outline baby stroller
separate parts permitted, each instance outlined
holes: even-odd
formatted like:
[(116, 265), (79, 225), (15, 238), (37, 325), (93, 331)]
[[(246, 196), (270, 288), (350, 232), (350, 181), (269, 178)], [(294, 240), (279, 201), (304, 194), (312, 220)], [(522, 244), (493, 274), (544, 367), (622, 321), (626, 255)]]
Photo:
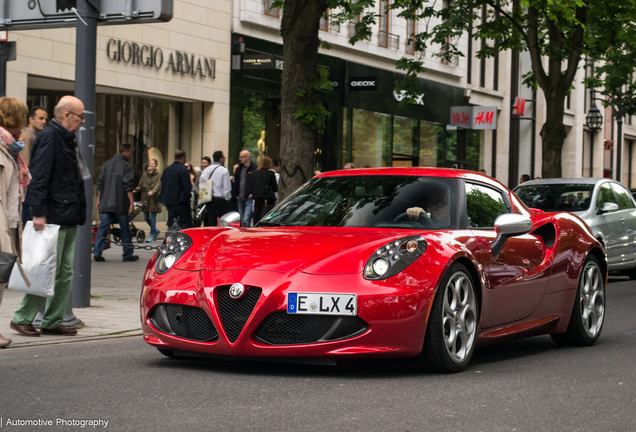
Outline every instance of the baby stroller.
[[(144, 211), (148, 208), (146, 202), (140, 201), (133, 201), (133, 210), (131, 214), (127, 216), (128, 225), (132, 238), (136, 238), (138, 243), (142, 243), (145, 241), (146, 237), (145, 231), (139, 229), (134, 225), (133, 220), (139, 213)], [(110, 231), (113, 236), (114, 241), (121, 241), (121, 231), (120, 227), (113, 224), (111, 227)]]

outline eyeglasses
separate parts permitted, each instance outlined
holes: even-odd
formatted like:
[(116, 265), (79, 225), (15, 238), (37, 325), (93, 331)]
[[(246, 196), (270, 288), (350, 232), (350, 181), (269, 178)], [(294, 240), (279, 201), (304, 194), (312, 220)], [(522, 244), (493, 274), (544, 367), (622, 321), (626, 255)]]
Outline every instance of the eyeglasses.
[(426, 204), (426, 208), (434, 208), (432, 207), (441, 208), (447, 206), (447, 202), (443, 200), (440, 200), (436, 201), (427, 201)]
[(67, 111), (67, 112), (72, 114), (76, 116), (82, 120), (82, 121), (86, 119), (85, 118), (83, 114), (82, 115), (75, 113), (71, 111)]

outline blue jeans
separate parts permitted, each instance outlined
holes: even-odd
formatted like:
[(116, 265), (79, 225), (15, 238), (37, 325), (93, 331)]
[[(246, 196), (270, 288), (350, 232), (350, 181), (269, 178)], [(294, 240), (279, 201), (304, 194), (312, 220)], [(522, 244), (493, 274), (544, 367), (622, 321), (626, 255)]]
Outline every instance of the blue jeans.
[(150, 232), (149, 237), (153, 236), (156, 230), (156, 213), (149, 213), (145, 212), (144, 215), (145, 222), (150, 226)]
[(238, 200), (238, 208), (240, 216), (241, 224), (242, 227), (250, 227), (251, 223), (253, 208), (253, 198), (248, 198), (244, 199), (239, 197)]
[(100, 214), (100, 222), (94, 247), (94, 255), (101, 256), (105, 246), (105, 238), (108, 232), (110, 225), (114, 223), (118, 224), (120, 228), (120, 234), (121, 242), (124, 244), (122, 257), (124, 261), (133, 255), (132, 239), (127, 220), (127, 215), (123, 213), (105, 212)]

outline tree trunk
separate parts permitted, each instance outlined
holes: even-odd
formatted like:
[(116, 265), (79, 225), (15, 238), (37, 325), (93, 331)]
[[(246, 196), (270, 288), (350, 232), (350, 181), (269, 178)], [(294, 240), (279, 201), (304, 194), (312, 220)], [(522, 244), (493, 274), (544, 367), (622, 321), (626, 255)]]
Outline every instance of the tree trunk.
[(283, 54), (284, 66), (281, 87), (281, 167), (279, 189), (279, 198), (284, 198), (313, 177), (314, 159), (314, 152), (318, 139), (318, 134), (310, 125), (302, 123), (294, 117), (299, 105), (310, 106), (317, 102), (317, 91), (311, 86), (317, 79), (317, 63), (319, 43), (319, 20), (327, 8), (326, 0), (286, 0), (281, 25), (281, 34), (283, 38)]
[(542, 178), (560, 178), (562, 175), (562, 152), (564, 141), (567, 135), (566, 127), (563, 122), (564, 116), (564, 112), (565, 92), (559, 91), (545, 92), (546, 100), (546, 120), (542, 127), (540, 134), (542, 138)]

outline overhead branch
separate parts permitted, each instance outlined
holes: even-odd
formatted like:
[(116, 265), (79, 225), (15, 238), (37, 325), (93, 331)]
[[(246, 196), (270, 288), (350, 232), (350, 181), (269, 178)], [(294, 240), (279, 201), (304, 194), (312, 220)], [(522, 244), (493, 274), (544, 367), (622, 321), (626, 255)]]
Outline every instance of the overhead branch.
[(531, 63), (534, 74), (538, 84), (544, 91), (550, 89), (550, 82), (543, 67), (541, 51), (539, 41), (539, 35), (537, 9), (533, 7), (528, 7), (528, 36), (527, 43), (531, 59)]
[(528, 43), (528, 35), (522, 25), (509, 13), (505, 10), (501, 8), (500, 3), (492, 0), (486, 0), (486, 3), (490, 6), (497, 12), (499, 13), (511, 23), (517, 30), (519, 32), (526, 43)]

